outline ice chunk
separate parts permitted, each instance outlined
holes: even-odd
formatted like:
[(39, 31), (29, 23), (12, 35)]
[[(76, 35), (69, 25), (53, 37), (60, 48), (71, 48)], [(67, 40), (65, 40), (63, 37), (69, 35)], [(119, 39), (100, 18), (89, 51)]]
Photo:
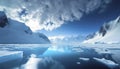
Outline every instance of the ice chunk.
[(82, 64), (80, 62), (76, 62), (78, 64)]
[(89, 61), (89, 58), (84, 58), (80, 57), (79, 59), (85, 61)]
[(23, 57), (23, 52), (21, 51), (0, 51), (0, 63), (12, 60), (15, 60)]
[(117, 66), (119, 65), (114, 62), (110, 60), (108, 60), (104, 58), (100, 59), (101, 58), (93, 58), (93, 59), (106, 65), (111, 68), (113, 68)]

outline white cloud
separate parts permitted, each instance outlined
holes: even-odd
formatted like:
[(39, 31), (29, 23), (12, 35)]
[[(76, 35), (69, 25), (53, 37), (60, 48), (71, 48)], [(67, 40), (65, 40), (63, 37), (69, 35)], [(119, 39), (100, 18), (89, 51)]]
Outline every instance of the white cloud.
[(65, 23), (65, 21), (69, 21), (80, 20), (80, 19), (83, 15), (85, 13), (89, 13), (102, 6), (107, 4), (112, 0), (0, 0), (0, 10), (4, 10), (6, 12), (7, 16), (13, 19), (18, 20), (22, 22), (25, 22), (33, 31), (38, 30), (44, 29), (47, 30), (52, 30), (59, 27)]

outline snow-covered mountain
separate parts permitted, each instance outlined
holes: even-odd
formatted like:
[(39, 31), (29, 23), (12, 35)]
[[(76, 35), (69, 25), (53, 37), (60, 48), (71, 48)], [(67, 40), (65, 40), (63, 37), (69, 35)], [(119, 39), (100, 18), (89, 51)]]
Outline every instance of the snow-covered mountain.
[(13, 20), (9, 18), (8, 19), (4, 12), (0, 11), (0, 44), (12, 44), (10, 43), (14, 44), (18, 43), (16, 44), (30, 44), (35, 43), (33, 44), (37, 43), (35, 44), (46, 43), (50, 43), (49, 39), (43, 34), (41, 33), (33, 33), (29, 27), (28, 27), (23, 23)]
[(65, 44), (72, 43), (80, 43), (84, 40), (85, 40), (86, 37), (81, 35), (75, 35), (69, 36), (71, 35), (67, 36), (53, 36), (49, 37), (50, 41), (53, 43), (61, 43), (59, 44), (63, 43)]
[(110, 44), (115, 43), (120, 43), (120, 15), (118, 18), (114, 20), (109, 22), (110, 23), (105, 23), (100, 29), (99, 31), (93, 34), (88, 36), (87, 40), (86, 40), (82, 43), (95, 43), (93, 44), (100, 43), (106, 43)]

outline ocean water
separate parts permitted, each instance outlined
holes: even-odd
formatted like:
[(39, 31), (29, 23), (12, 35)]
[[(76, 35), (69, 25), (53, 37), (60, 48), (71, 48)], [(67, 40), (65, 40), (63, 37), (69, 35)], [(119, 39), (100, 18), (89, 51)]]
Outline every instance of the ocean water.
[[(53, 45), (49, 44), (43, 45), (45, 44), (1, 44), (0, 47), (0, 51), (23, 51), (23, 55), (22, 56), (24, 57), (0, 63), (0, 69), (119, 69), (119, 65), (117, 66), (109, 66), (105, 64), (94, 59), (94, 58), (98, 58), (100, 59), (104, 58), (108, 60), (110, 60), (116, 63), (118, 63), (113, 59), (111, 54), (99, 54), (94, 48), (86, 47), (78, 45), (62, 45), (58, 44), (60, 45), (55, 44)], [(9, 58), (11, 57), (8, 57), (5, 59)]]

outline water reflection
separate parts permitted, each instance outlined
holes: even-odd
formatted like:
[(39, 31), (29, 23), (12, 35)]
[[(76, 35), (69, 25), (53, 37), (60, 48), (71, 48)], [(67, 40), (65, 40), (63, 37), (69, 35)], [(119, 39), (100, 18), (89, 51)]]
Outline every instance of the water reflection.
[(56, 61), (49, 57), (41, 58), (39, 56), (39, 58), (35, 56), (37, 55), (33, 54), (32, 54), (27, 63), (24, 64), (19, 67), (20, 68), (16, 67), (19, 69), (65, 69), (63, 65), (60, 63)]
[(59, 62), (50, 57), (45, 57), (39, 64), (38, 69), (65, 69), (64, 65), (63, 65)]
[(25, 69), (38, 69), (38, 63), (42, 60), (40, 58), (36, 58), (36, 55), (35, 54), (31, 54), (30, 58), (29, 59), (26, 64), (22, 65), (22, 67), (20, 68)]
[[(13, 65), (12, 63), (10, 68), (0, 68), (1, 69), (111, 69), (111, 68), (104, 64), (93, 59), (94, 57), (97, 58), (103, 58), (112, 60), (112, 58), (111, 57), (107, 57), (107, 58), (103, 55), (98, 53), (97, 51), (92, 48), (83, 47), (79, 46), (75, 46), (75, 47), (67, 45), (63, 46), (65, 45), (54, 45), (48, 48), (45, 52), (41, 54), (41, 50), (45, 50), (47, 48), (43, 47), (37, 46), (34, 47), (34, 44), (32, 48), (32, 46), (30, 47), (15, 47), (11, 50), (17, 51), (18, 50), (25, 52), (23, 53), (24, 55), (22, 56), (24, 56), (22, 60), (21, 61), (18, 59), (20, 61), (16, 63), (20, 63), (18, 65), (14, 64)], [(5, 65), (9, 64), (12, 62), (10, 61), (5, 63), (3, 64)], [(113, 68), (116, 69), (120, 69), (117, 67)], [(6, 49), (7, 48), (8, 50), (7, 46), (6, 48), (3, 49)], [(1, 63), (0, 65), (2, 65)]]

